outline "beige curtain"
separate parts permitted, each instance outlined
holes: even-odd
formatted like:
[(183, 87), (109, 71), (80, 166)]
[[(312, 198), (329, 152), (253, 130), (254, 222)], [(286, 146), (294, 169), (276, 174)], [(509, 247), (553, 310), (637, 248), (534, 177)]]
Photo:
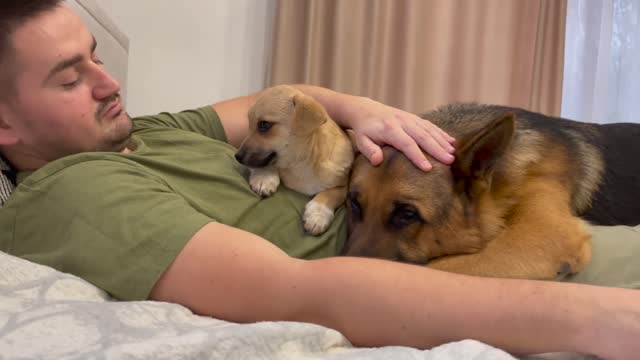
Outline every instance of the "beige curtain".
[(560, 113), (562, 82), (566, 0), (279, 0), (274, 31), (274, 44), (270, 84), (303, 83), (325, 86), (339, 91), (366, 96), (409, 111), (421, 113), (441, 104), (458, 101), (474, 101), (522, 107), (555, 115)]

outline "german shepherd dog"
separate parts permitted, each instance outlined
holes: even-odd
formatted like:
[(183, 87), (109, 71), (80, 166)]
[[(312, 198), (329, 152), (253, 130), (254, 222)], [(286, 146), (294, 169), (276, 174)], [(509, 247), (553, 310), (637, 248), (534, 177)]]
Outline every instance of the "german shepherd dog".
[(350, 236), (343, 250), (343, 255), (376, 257), (421, 264), (447, 271), (482, 276), (539, 279), (553, 279), (560, 275), (578, 272), (590, 262), (592, 241), (583, 221), (604, 225), (634, 225), (640, 223), (640, 124), (620, 124), (598, 125), (547, 116), (521, 109), (472, 103), (448, 105), (422, 115), (457, 139), (455, 162), (449, 166), (436, 163), (431, 171), (423, 172), (416, 168), (400, 152), (385, 146), (383, 163), (375, 168), (361, 155), (357, 156), (352, 169), (348, 198)]

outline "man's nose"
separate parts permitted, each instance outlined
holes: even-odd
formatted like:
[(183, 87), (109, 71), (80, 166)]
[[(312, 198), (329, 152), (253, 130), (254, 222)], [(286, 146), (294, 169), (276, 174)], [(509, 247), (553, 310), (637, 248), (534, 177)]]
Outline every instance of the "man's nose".
[(104, 99), (115, 94), (119, 93), (121, 88), (119, 82), (108, 73), (103, 67), (99, 66), (96, 72), (96, 84), (93, 89), (93, 97), (98, 100)]

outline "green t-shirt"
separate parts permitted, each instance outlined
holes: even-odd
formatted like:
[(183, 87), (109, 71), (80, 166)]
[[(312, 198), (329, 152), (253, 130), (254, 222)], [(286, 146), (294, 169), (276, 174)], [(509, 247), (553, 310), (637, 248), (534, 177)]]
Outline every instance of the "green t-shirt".
[(318, 237), (306, 235), (302, 226), (302, 211), (309, 198), (281, 186), (273, 196), (262, 199), (251, 190), (248, 184), (248, 170), (234, 159), (235, 148), (227, 144), (223, 128), (215, 111), (208, 106), (196, 110), (134, 119), (133, 152), (125, 155), (111, 152), (77, 154), (57, 160), (30, 174), (19, 174), (19, 184), (11, 198), (0, 211), (0, 250), (83, 278), (122, 300), (145, 300), (155, 282), (195, 233), (208, 222), (216, 221), (255, 233), (270, 241), (292, 256), (309, 259), (336, 255), (346, 238), (347, 231), (343, 207), (338, 210), (334, 221), (326, 233)]

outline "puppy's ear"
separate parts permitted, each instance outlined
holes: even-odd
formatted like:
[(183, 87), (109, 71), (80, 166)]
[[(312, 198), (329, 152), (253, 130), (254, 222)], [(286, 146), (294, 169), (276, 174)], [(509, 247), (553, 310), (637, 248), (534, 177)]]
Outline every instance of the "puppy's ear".
[(322, 105), (311, 97), (303, 94), (295, 94), (292, 100), (294, 108), (294, 118), (292, 128), (294, 133), (302, 135), (310, 133), (326, 122), (329, 116)]
[(355, 136), (355, 132), (351, 129), (345, 129), (346, 134), (347, 134), (352, 145), (352, 148), (354, 152), (354, 154), (358, 154), (359, 153), (359, 149), (358, 149), (356, 140)]
[(510, 145), (515, 131), (515, 115), (512, 113), (508, 113), (492, 121), (477, 133), (467, 139), (462, 140), (460, 145), (456, 151), (456, 161), (452, 164), (451, 169), (456, 185), (456, 190), (463, 192), (472, 197), (490, 188), (492, 175), (496, 165), (499, 162)]

